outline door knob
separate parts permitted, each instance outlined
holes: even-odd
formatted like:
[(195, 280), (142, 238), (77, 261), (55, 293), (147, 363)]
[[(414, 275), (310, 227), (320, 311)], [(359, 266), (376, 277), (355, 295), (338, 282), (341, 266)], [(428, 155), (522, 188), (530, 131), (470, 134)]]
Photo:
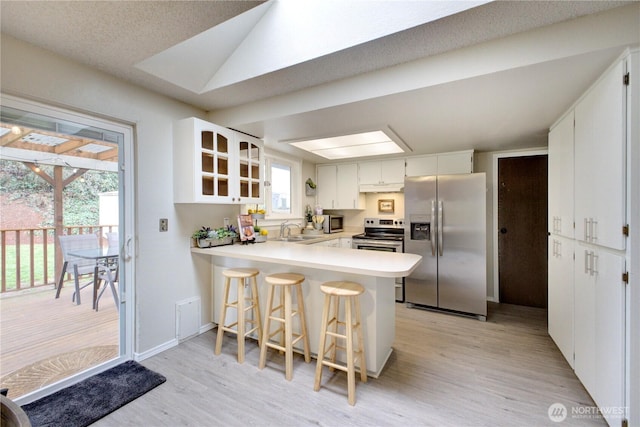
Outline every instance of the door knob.
[(503, 228), (500, 229), (500, 233), (502, 234), (506, 234), (507, 233), (507, 229), (503, 227)]

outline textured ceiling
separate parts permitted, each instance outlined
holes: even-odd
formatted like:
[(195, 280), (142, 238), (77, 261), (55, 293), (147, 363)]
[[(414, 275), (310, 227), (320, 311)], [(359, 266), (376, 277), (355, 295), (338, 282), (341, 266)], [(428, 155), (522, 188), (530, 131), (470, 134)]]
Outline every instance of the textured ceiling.
[(135, 68), (135, 64), (262, 3), (254, 1), (1, 1), (0, 6), (2, 32), (161, 93), (181, 99), (207, 110), (230, 107), (305, 88), (459, 48), (619, 6), (622, 2), (563, 1), (559, 2), (530, 1), (502, 2), (491, 4), (420, 26), (295, 66), (200, 95), (195, 95)]
[[(310, 93), (324, 98), (325, 88), (336, 90), (343, 84), (430, 58), (438, 58), (494, 41), (507, 40), (526, 33), (637, 2), (591, 1), (503, 1), (491, 3), (273, 72), (200, 94), (186, 90), (136, 68), (136, 64), (264, 2), (254, 1), (0, 1), (1, 32), (160, 93), (212, 112), (219, 122), (264, 138), (267, 144), (278, 147), (277, 141), (325, 136), (330, 128), (333, 135), (387, 124), (419, 153), (472, 148), (479, 150), (503, 149), (545, 142), (544, 136), (552, 123), (621, 51), (609, 45), (582, 52), (532, 67), (521, 65), (503, 75), (498, 73), (455, 81), (431, 87), (397, 90), (377, 97), (353, 96), (353, 92), (368, 91), (352, 84), (345, 89), (345, 101), (332, 103), (323, 99), (314, 105), (297, 108), (298, 101), (285, 105), (276, 101)], [(274, 104), (274, 108), (261, 108), (259, 114), (246, 118), (236, 112), (248, 108)], [(430, 116), (418, 114), (421, 108), (429, 108)], [(498, 94), (490, 102), (481, 100), (488, 95)], [(469, 99), (461, 109), (460, 100)], [(561, 40), (570, 45), (574, 40)]]

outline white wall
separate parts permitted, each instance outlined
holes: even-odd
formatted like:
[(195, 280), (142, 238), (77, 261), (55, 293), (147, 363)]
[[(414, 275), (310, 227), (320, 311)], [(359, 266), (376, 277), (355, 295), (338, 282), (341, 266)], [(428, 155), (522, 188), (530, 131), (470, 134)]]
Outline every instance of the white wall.
[[(108, 118), (133, 125), (135, 137), (135, 157), (136, 184), (135, 193), (137, 234), (136, 283), (136, 301), (135, 316), (136, 326), (135, 353), (143, 353), (172, 341), (175, 337), (175, 302), (198, 295), (202, 300), (202, 325), (210, 319), (209, 294), (210, 263), (205, 257), (192, 256), (188, 249), (191, 232), (202, 225), (222, 226), (224, 217), (236, 217), (239, 208), (231, 206), (174, 206), (172, 199), (172, 123), (176, 119), (192, 116), (205, 117), (204, 112), (153, 93), (12, 38), (3, 34), (1, 42), (1, 64), (2, 72), (0, 86), (5, 93)], [(161, 234), (158, 229), (158, 218), (169, 218), (169, 231)]]

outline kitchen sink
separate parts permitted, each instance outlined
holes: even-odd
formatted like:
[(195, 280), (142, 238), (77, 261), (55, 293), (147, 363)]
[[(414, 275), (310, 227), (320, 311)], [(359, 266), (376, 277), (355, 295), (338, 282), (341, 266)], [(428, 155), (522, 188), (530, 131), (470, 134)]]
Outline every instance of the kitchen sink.
[(314, 235), (310, 235), (298, 234), (300, 235), (291, 236), (283, 238), (278, 238), (272, 239), (273, 241), (290, 242), (298, 242), (322, 238), (324, 236)]

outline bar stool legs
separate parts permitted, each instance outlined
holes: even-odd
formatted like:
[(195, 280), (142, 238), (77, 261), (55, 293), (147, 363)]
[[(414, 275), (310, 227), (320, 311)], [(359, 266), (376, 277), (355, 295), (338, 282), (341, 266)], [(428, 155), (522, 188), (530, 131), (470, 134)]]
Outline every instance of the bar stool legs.
[[(219, 319), (215, 350), (215, 354), (219, 355), (221, 351), (223, 336), (225, 331), (236, 334), (238, 351), (237, 358), (239, 363), (244, 363), (245, 343), (245, 337), (255, 331), (257, 332), (259, 346), (262, 335), (262, 328), (260, 311), (258, 299), (258, 293), (256, 277), (259, 273), (258, 269), (244, 268), (235, 268), (222, 271), (225, 279), (223, 302)], [(237, 312), (237, 321), (225, 326), (226, 313), (228, 308), (235, 308)], [(237, 291), (237, 300), (234, 302), (229, 302), (229, 296), (231, 279), (236, 279)], [(251, 295), (248, 297), (245, 296), (246, 279), (250, 279)], [(247, 318), (247, 311), (252, 311), (253, 314), (252, 318)], [(247, 331), (247, 324), (255, 326)]]
[[(261, 345), (259, 365), (259, 369), (263, 369), (266, 364), (266, 353), (267, 347), (273, 348), (285, 353), (285, 378), (290, 381), (293, 375), (293, 347), (298, 341), (303, 340), (304, 357), (306, 363), (310, 363), (310, 353), (301, 283), (306, 279), (303, 275), (294, 273), (278, 273), (265, 277), (265, 281), (269, 286), (268, 290), (266, 310)], [(293, 334), (293, 317), (298, 317), (300, 325), (300, 334)], [(280, 302), (278, 306), (273, 306), (276, 288), (280, 289)], [(292, 288), (296, 289), (297, 305), (295, 312), (292, 306)], [(274, 332), (270, 331), (272, 321), (281, 323)], [(269, 339), (280, 333), (280, 340), (278, 344)], [(279, 316), (275, 315), (279, 312)]]
[[(355, 362), (359, 361), (361, 382), (367, 382), (366, 360), (364, 348), (364, 339), (362, 331), (360, 303), (358, 296), (364, 292), (362, 285), (353, 282), (337, 281), (324, 283), (320, 288), (325, 295), (320, 335), (320, 341), (315, 375), (314, 390), (318, 391), (320, 389), (323, 366), (329, 366), (331, 370), (337, 369), (347, 372), (348, 392), (348, 401), (351, 406), (355, 405)], [(336, 362), (336, 349), (346, 350), (346, 356), (347, 362), (345, 366)], [(339, 321), (339, 303), (341, 297), (345, 299), (345, 321)], [(338, 345), (337, 339), (346, 340), (346, 348)], [(357, 337), (357, 349), (353, 349), (354, 339), (354, 332)], [(339, 326), (344, 327), (345, 333), (341, 335), (338, 331)], [(330, 341), (329, 348), (326, 347), (327, 335)], [(328, 352), (330, 357), (325, 358)]]

